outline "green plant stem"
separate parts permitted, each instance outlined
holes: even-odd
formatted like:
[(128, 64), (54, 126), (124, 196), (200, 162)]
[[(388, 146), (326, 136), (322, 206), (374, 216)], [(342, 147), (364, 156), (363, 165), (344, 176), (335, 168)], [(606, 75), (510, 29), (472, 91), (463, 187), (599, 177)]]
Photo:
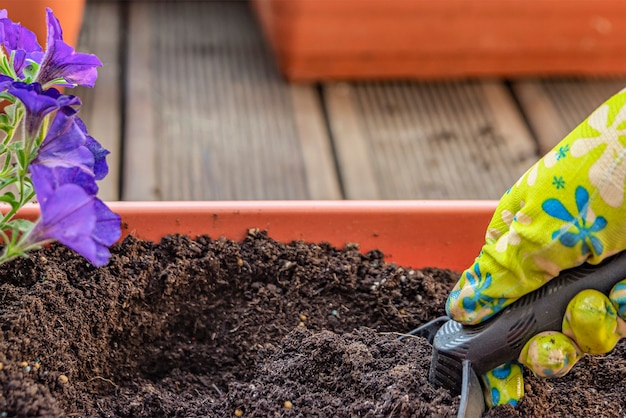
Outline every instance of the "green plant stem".
[(11, 228), (11, 235), (9, 236), (6, 231), (7, 229), (0, 230), (0, 236), (6, 244), (3, 251), (0, 255), (0, 264), (18, 257), (27, 257), (27, 253), (33, 250), (39, 249), (43, 245), (53, 240), (49, 240), (37, 242), (30, 242), (31, 233), (34, 231), (34, 224), (27, 230), (22, 233), (18, 225), (14, 224)]
[[(18, 197), (17, 201), (11, 204), (11, 208), (2, 218), (0, 222), (0, 227), (6, 229), (9, 225), (11, 220), (15, 215), (19, 209), (23, 207), (26, 203), (34, 198), (34, 193), (31, 189), (27, 191), (26, 182), (29, 164), (35, 156), (32, 155), (32, 146), (39, 138), (34, 138), (30, 140), (27, 138), (26, 127), (24, 121), (24, 112), (21, 106), (18, 110), (15, 118), (16, 122), (14, 129), (7, 133), (8, 138), (3, 143), (8, 144), (13, 141), (17, 127), (21, 125), (22, 129), (22, 150), (18, 151), (23, 153), (23, 158), (21, 158), (9, 150), (6, 151), (9, 162), (5, 161), (5, 167), (10, 166), (13, 159), (15, 158), (18, 167), (11, 167), (6, 173), (3, 169), (3, 178), (7, 178), (16, 177), (15, 181), (11, 181), (4, 184), (2, 189), (12, 184), (16, 183), (18, 193)], [(6, 239), (4, 243), (9, 243)]]

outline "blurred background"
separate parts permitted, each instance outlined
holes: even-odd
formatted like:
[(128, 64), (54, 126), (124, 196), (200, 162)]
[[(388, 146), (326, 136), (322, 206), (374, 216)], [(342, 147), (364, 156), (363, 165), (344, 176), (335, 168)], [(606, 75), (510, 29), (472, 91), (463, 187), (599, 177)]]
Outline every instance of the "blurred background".
[(88, 0), (72, 7), (83, 15), (77, 42), (79, 51), (97, 54), (104, 63), (96, 88), (76, 91), (84, 103), (81, 113), (92, 135), (110, 149), (111, 173), (101, 188), (105, 200), (451, 199), (498, 199), (521, 174), (606, 99), (626, 86), (626, 4), (621, 0), (573, 1), (551, 0), (232, 0), (228, 1), (200, 0)]

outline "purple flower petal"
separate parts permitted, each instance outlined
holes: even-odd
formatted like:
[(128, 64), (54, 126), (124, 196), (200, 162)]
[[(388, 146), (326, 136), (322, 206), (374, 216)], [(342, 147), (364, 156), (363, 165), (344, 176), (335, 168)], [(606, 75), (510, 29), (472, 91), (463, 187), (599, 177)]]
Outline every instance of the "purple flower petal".
[(0, 74), (0, 92), (2, 92), (8, 89), (8, 88), (13, 82), (13, 78), (5, 75)]
[(66, 107), (64, 106), (73, 107), (80, 106), (82, 103), (80, 99), (76, 96), (72, 95), (64, 95), (55, 88), (47, 88), (44, 93), (48, 96), (53, 98), (57, 100), (59, 107)]
[(30, 244), (52, 240), (56, 240), (77, 252), (86, 258), (96, 266), (106, 265), (110, 256), (108, 247), (118, 240), (121, 235), (121, 220), (119, 216), (111, 211), (105, 204), (94, 196), (87, 193), (82, 187), (72, 183), (60, 184), (56, 182), (60, 177), (57, 170), (42, 166), (31, 166), (31, 178), (41, 209), (41, 215), (28, 238)]
[[(49, 184), (55, 189), (60, 187), (65, 184), (74, 184), (82, 188), (88, 195), (97, 195), (99, 188), (93, 175), (84, 171), (78, 167), (48, 166), (44, 166), (52, 170), (54, 177), (51, 178)], [(35, 164), (30, 164), (29, 169), (30, 173), (33, 173), (32, 167), (40, 167)]]
[(34, 83), (28, 84), (20, 82), (14, 82), (8, 87), (8, 92), (19, 99), (24, 105), (26, 109), (26, 116), (25, 121), (27, 134), (31, 138), (36, 136), (45, 116), (62, 106), (69, 106), (80, 105), (80, 100), (74, 96), (68, 96), (60, 94), (57, 89), (49, 89), (44, 91), (39, 83)]
[(40, 147), (37, 156), (32, 163), (34, 165), (44, 165), (52, 167), (76, 167), (84, 171), (94, 178), (94, 156), (92, 152), (86, 145), (86, 137), (83, 131), (76, 122), (76, 113), (71, 107), (63, 107), (57, 112), (45, 138)]
[(46, 48), (37, 77), (37, 81), (44, 85), (58, 78), (63, 78), (67, 83), (61, 85), (68, 87), (82, 86), (93, 87), (97, 78), (97, 71), (96, 67), (102, 66), (102, 62), (93, 54), (76, 53), (74, 48), (64, 42), (62, 35), (62, 30), (59, 21), (48, 7), (47, 12), (48, 35)]
[(38, 42), (35, 33), (17, 23), (12, 22), (7, 16), (4, 17), (0, 16), (2, 28), (2, 43), (9, 52), (18, 50), (22, 50), (28, 53), (37, 52), (42, 52), (42, 48)]
[(87, 139), (85, 145), (91, 152), (94, 158), (93, 172), (96, 180), (100, 180), (104, 178), (108, 173), (109, 169), (107, 164), (106, 157), (111, 152), (106, 149), (96, 140), (92, 136), (87, 135)]
[(107, 260), (109, 255), (108, 248), (120, 239), (121, 235), (121, 217), (117, 214), (111, 211), (106, 204), (97, 198), (94, 201), (96, 216), (96, 225), (92, 233), (92, 237), (97, 244), (98, 248), (106, 250)]
[(39, 83), (28, 84), (21, 82), (14, 82), (9, 88), (9, 93), (15, 96), (25, 105), (27, 112), (42, 117), (51, 112), (59, 107), (58, 103), (55, 97), (52, 97), (44, 91)]
[(89, 135), (86, 127), (83, 121), (78, 117), (76, 117), (76, 122), (85, 134), (86, 138), (85, 146), (92, 152), (94, 159), (94, 163), (93, 170), (96, 180), (102, 180), (108, 173), (108, 165), (106, 161), (106, 156), (111, 153), (102, 146), (99, 142)]
[(36, 36), (33, 32), (17, 23), (12, 22), (8, 17), (6, 10), (0, 11), (0, 42), (4, 47), (9, 55), (13, 55), (13, 64), (16, 74), (20, 79), (24, 77), (24, 70), (29, 64), (29, 60), (40, 63), (44, 54), (42, 49), (37, 41)]

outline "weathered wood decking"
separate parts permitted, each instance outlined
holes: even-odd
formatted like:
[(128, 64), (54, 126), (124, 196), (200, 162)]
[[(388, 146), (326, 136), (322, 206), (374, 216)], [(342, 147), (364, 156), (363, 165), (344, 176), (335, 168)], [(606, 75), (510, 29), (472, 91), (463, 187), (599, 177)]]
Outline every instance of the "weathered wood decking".
[(600, 80), (475, 80), (448, 82), (411, 82), (325, 83), (318, 85), (289, 85), (280, 78), (248, 3), (241, 1), (203, 1), (165, 0), (122, 2), (89, 0), (79, 49), (98, 54), (105, 64), (95, 90), (79, 89), (85, 105), (82, 112), (91, 133), (113, 152), (109, 161), (113, 172), (101, 188), (106, 200), (398, 199), (496, 199), (542, 154), (557, 142), (601, 102), (626, 85), (626, 79)]

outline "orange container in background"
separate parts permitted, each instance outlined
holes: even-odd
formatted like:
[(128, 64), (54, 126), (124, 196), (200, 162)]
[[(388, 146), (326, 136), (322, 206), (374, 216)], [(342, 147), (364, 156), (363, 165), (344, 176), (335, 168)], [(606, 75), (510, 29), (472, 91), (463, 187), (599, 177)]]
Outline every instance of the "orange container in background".
[(420, 79), (489, 76), (503, 77), (561, 75), (624, 75), (626, 71), (626, 2), (622, 0), (251, 0), (257, 17), (274, 52), (278, 66), (286, 78), (293, 81), (309, 81), (335, 79), (374, 79), (407, 78)]

